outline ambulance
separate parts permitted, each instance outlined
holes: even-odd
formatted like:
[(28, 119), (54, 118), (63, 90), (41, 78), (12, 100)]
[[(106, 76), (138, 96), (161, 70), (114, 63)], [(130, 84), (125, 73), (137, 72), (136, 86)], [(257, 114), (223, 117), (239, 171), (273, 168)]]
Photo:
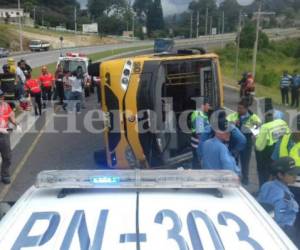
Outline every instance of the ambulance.
[(0, 250), (33, 250), (37, 249), (52, 250), (60, 249), (65, 250), (134, 250), (191, 250), (212, 249), (253, 250), (292, 250), (297, 249), (276, 223), (244, 188), (239, 183), (239, 179), (234, 173), (224, 170), (220, 171), (206, 170), (136, 170), (79, 170), (51, 171), (41, 172), (38, 176), (36, 182), (17, 202), (0, 222)]
[[(62, 66), (64, 74), (67, 75), (69, 75), (76, 71), (78, 66), (81, 66), (83, 70), (83, 74), (84, 74), (90, 78), (88, 75), (89, 59), (85, 54), (79, 53), (67, 52), (65, 56), (60, 56), (58, 59), (57, 66), (60, 65)], [(90, 93), (90, 86), (88, 83), (85, 87), (85, 90), (87, 97)]]

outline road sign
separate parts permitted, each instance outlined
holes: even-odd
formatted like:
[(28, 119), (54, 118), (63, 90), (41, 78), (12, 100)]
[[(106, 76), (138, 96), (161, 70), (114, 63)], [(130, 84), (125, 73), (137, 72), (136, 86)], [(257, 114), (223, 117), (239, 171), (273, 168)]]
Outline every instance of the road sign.
[(212, 35), (216, 35), (217, 33), (217, 28), (212, 28), (212, 32), (211, 30)]
[(98, 33), (98, 23), (93, 23), (91, 24), (84, 24), (82, 25), (82, 29), (83, 33)]
[(253, 0), (237, 0), (237, 3), (242, 6), (245, 6), (250, 5), (255, 1)]

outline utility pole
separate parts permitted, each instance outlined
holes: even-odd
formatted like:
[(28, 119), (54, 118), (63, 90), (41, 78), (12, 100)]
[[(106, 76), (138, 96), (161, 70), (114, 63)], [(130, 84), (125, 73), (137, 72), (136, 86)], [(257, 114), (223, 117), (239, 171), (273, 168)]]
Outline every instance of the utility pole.
[(34, 27), (36, 24), (36, 7), (34, 7), (33, 11), (34, 11), (33, 15), (34, 13)]
[(241, 27), (242, 17), (242, 11), (240, 11), (239, 14), (238, 28), (237, 35), (237, 44), (236, 55), (235, 72), (235, 79), (237, 79), (238, 75), (238, 70), (239, 60), (240, 44)]
[(262, 0), (259, 0), (258, 12), (257, 15), (256, 32), (256, 38), (254, 46), (253, 57), (253, 66), (252, 73), (254, 78), (255, 78), (256, 72), (257, 53), (258, 49), (259, 34), (260, 28), (260, 20), (262, 5)]
[(196, 37), (197, 39), (199, 36), (199, 29), (200, 19), (199, 21), (200, 17), (200, 14), (198, 10), (197, 13), (197, 24)]
[[(222, 32), (221, 30), (222, 35), (224, 35), (225, 27), (225, 14), (223, 10), (222, 12)], [(224, 41), (225, 40), (221, 39), (222, 43), (221, 41), (221, 46), (223, 49), (224, 45)]]
[(191, 12), (190, 23), (190, 38), (194, 37), (193, 36), (193, 12)]
[(205, 25), (205, 35), (207, 35), (208, 25), (208, 6), (206, 9)]
[(44, 28), (44, 9), (42, 9), (42, 25)]
[(135, 15), (133, 11), (132, 14), (132, 31), (133, 41), (135, 37)]
[(18, 0), (18, 8), (19, 16), (18, 14), (19, 19), (18, 17), (19, 25), (19, 39), (20, 47), (20, 51), (23, 51), (23, 40), (22, 27), (21, 12), (21, 5), (20, 0)]
[(209, 34), (212, 35), (212, 28), (213, 22), (213, 18), (214, 17), (210, 16), (210, 24), (209, 28), (210, 26)]
[(74, 12), (74, 29), (76, 35), (77, 33), (77, 9), (75, 5)]
[(224, 34), (225, 28), (225, 14), (223, 10), (222, 15), (222, 34)]

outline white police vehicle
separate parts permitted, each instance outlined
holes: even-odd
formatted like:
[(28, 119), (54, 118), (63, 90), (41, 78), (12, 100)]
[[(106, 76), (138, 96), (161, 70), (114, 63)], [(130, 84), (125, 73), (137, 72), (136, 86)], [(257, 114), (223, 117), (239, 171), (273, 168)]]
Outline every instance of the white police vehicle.
[(35, 186), (31, 187), (13, 207), (2, 220), (0, 224), (0, 249), (24, 250), (45, 249), (130, 250), (134, 249), (147, 250), (188, 250), (213, 249), (254, 250), (297, 249), (265, 211), (239, 184), (238, 177), (229, 171), (191, 170), (103, 170), (90, 171), (80, 170), (78, 171), (49, 171), (40, 173)]

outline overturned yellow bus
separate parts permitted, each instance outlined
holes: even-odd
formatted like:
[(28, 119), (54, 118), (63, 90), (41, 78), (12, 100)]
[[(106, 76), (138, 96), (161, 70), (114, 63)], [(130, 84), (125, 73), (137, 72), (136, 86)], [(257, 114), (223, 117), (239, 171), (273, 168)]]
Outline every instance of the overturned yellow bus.
[[(191, 158), (190, 137), (190, 130), (187, 130), (189, 115), (196, 108), (197, 98), (208, 98), (214, 109), (223, 106), (223, 87), (218, 56), (211, 53), (206, 53), (202, 50), (180, 50), (175, 54), (167, 54), (147, 55), (124, 58), (102, 62), (100, 67), (102, 102), (102, 108), (105, 115), (105, 130), (106, 154), (108, 167), (121, 169), (136, 168), (152, 168), (175, 165)], [(183, 129), (180, 123), (185, 124)]]

